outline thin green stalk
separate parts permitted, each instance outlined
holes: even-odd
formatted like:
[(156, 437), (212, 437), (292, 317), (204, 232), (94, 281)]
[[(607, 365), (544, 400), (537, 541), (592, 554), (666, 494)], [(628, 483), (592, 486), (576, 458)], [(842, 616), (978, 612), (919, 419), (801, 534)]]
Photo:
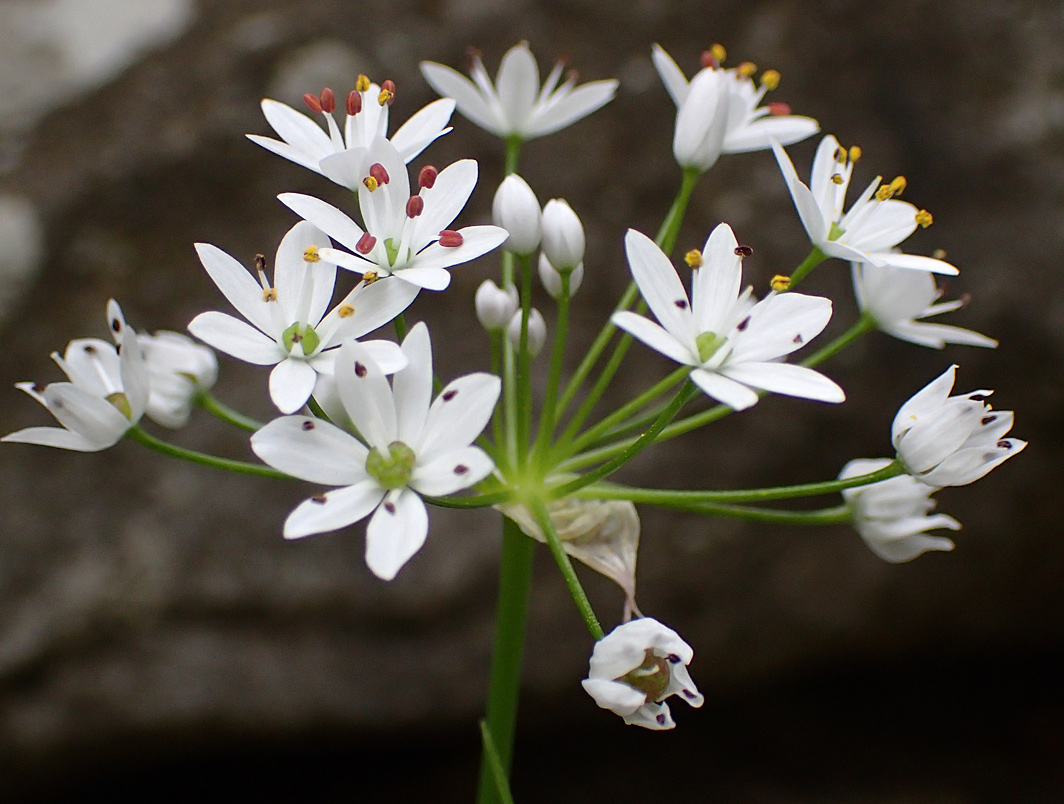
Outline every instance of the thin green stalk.
[(671, 255), (682, 224), (691, 195), (702, 173), (693, 167), (684, 170), (680, 189), (656, 236), (655, 241), (666, 255)]
[(239, 412), (217, 399), (206, 388), (197, 392), (194, 397), (194, 403), (210, 414), (239, 428), (252, 432), (256, 431), (264, 425), (255, 419)]
[[(503, 518), (496, 628), (486, 715), (487, 727), (494, 740), (498, 762), (504, 777), (508, 777), (512, 760), (519, 692), (519, 684), (533, 565), (533, 542), (511, 519)], [(479, 804), (502, 804), (497, 795), (498, 787), (490, 758), (486, 751), (482, 756), (478, 799)]]
[(479, 722), (481, 733), (484, 755), (495, 782), (495, 792), (501, 804), (513, 804), (513, 798), (510, 790), (506, 771), (503, 767), (494, 739), (486, 720), (482, 719)]
[(516, 135), (512, 135), (506, 138), (505, 143), (504, 172), (504, 177), (517, 172), (519, 158), (521, 147), (523, 142), (520, 136)]
[(528, 256), (518, 257), (521, 286), (520, 292), (521, 304), (521, 320), (520, 335), (517, 358), (517, 468), (523, 468), (527, 454), (531, 425), (531, 356), (528, 346), (528, 329), (531, 310), (531, 300), (532, 286), (530, 260)]
[(394, 326), (397, 338), (401, 343), (407, 336), (409, 329), (406, 323), (404, 314), (400, 313), (393, 321)]
[(545, 504), (538, 498), (531, 503), (532, 511), (536, 518), (568, 588), (589, 631), (596, 640), (602, 639), (604, 635), (602, 628), (578, 579), (569, 557), (566, 553)]
[(424, 502), (442, 508), (463, 509), (482, 508), (508, 502), (513, 498), (514, 492), (510, 489), (503, 489), (469, 496), (457, 497), (437, 497), (427, 496), (423, 497)]
[(557, 316), (548, 379), (533, 456), (541, 475), (545, 470), (550, 451), (549, 447), (555, 427), (555, 411), (566, 346), (570, 305), (570, 287), (571, 273), (561, 273), (561, 294), (557, 300)]
[(827, 259), (827, 256), (819, 248), (814, 246), (812, 250), (802, 263), (792, 272), (788, 289), (792, 289), (798, 285), (811, 271)]
[[(502, 406), (496, 405), (492, 415), (492, 429), (493, 437), (496, 447), (501, 453), (505, 454), (506, 450), (504, 409), (506, 404), (505, 395)], [(488, 333), (490, 344), (491, 373), (497, 376), (503, 376), (502, 359), (503, 349), (502, 345), (505, 335), (500, 331)]]
[(873, 317), (866, 312), (858, 320), (854, 325), (835, 339), (802, 361), (801, 366), (812, 367), (818, 365), (841, 351), (862, 336), (876, 329), (877, 325)]
[(137, 425), (127, 430), (126, 437), (163, 454), (205, 466), (243, 474), (285, 479), (292, 479), (289, 475), (264, 465), (217, 457), (174, 445), (152, 436)]
[(325, 421), (331, 421), (331, 419), (314, 397), (312, 396), (308, 398), (307, 404), (314, 416)]
[(692, 503), (688, 505), (668, 506), (673, 509), (692, 513), (761, 522), (795, 525), (820, 526), (838, 524), (848, 524), (852, 522), (852, 512), (848, 506), (844, 505), (815, 510), (805, 511), (782, 510), (709, 503)]

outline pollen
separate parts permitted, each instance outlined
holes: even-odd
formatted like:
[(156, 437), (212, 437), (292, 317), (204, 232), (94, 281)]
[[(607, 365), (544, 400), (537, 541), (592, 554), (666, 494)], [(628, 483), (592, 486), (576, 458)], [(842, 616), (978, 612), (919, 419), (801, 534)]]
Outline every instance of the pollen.
[(379, 274), (375, 271), (368, 271), (363, 274), (363, 281), (366, 286), (370, 285), (379, 280)]
[(736, 69), (738, 75), (745, 78), (749, 78), (756, 73), (757, 67), (755, 63), (747, 61), (740, 63)]
[(764, 72), (761, 77), (761, 85), (769, 91), (776, 89), (780, 83), (781, 77), (780, 73), (777, 70), (771, 69)]
[(933, 223), (933, 217), (931, 213), (924, 209), (922, 209), (916, 213), (915, 218), (917, 224), (923, 228), (926, 228)]
[(373, 192), (377, 190), (379, 185), (377, 180), (371, 176), (367, 176), (363, 181), (364, 186), (366, 186), (369, 191)]
[(770, 282), (770, 287), (775, 291), (780, 292), (787, 291), (791, 285), (791, 277), (784, 275), (775, 275)]
[(709, 52), (718, 63), (723, 63), (726, 58), (726, 50), (722, 44), (715, 43), (710, 47)]
[(360, 74), (356, 80), (355, 89), (359, 92), (365, 92), (369, 89), (371, 82), (368, 76), (364, 74)]
[(355, 312), (355, 308), (353, 306), (346, 304), (339, 306), (337, 313), (340, 318), (348, 318), (352, 316)]
[(263, 302), (273, 302), (277, 301), (277, 292), (275, 288), (270, 287), (263, 289)]
[(838, 185), (842, 185), (844, 182), (842, 175), (838, 173), (831, 174), (830, 180), (833, 184)]
[(303, 256), (304, 261), (310, 263), (320, 262), (321, 258), (318, 252), (317, 246), (311, 245), (304, 251)]
[(851, 163), (855, 163), (859, 161), (862, 155), (862, 151), (860, 147), (855, 145), (850, 148), (848, 153), (849, 159)]
[(704, 263), (702, 252), (697, 249), (692, 249), (686, 253), (684, 258), (686, 263), (691, 269), (696, 270), (701, 267)]
[(381, 91), (378, 97), (378, 101), (381, 106), (390, 105), (394, 102), (396, 90), (395, 84), (391, 79), (383, 81)]

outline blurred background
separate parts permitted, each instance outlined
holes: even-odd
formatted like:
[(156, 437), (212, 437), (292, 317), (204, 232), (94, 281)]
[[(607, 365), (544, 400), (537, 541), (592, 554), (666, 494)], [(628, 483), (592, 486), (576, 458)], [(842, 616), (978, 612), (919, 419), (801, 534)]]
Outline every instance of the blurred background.
[[(228, 308), (194, 257), (192, 242), (212, 242), (245, 262), (273, 250), (295, 218), (274, 197), (295, 190), (346, 204), (342, 189), (247, 142), (243, 133), (271, 134), (257, 106), (263, 96), (294, 104), (327, 84), (343, 97), (359, 72), (398, 84), (393, 120), (403, 120), (434, 97), (416, 70), (424, 58), (464, 68), (466, 47), (475, 44), (493, 74), (504, 49), (527, 38), (544, 72), (561, 56), (586, 80), (619, 77), (617, 100), (592, 118), (525, 148), (520, 169), (542, 199), (565, 196), (583, 218), (589, 243), (576, 344), (590, 341), (628, 280), (621, 242), (626, 227), (655, 231), (680, 180), (670, 149), (674, 112), (648, 57), (658, 41), (690, 75), (711, 43), (784, 76), (774, 96), (865, 153), (854, 182), (905, 174), (908, 200), (933, 212), (936, 224), (905, 244), (918, 254), (942, 247), (963, 273), (947, 283), (949, 299), (970, 294), (971, 304), (948, 321), (1001, 339), (997, 352), (952, 346), (940, 353), (873, 334), (825, 367), (850, 396), (842, 409), (779, 398), (645, 455), (620, 477), (640, 485), (733, 488), (830, 479), (852, 457), (889, 456), (889, 425), (898, 405), (956, 361), (959, 391), (994, 387), (996, 407), (1017, 410), (1016, 434), (1031, 446), (977, 485), (939, 493), (939, 509), (964, 522), (955, 550), (892, 566), (877, 559), (850, 528), (788, 529), (643, 511), (639, 605), (676, 629), (695, 647), (694, 677), (709, 700), (700, 712), (674, 706), (678, 730), (660, 735), (625, 727), (581, 692), (591, 643), (545, 550), (537, 566), (514, 780), (517, 801), (636, 801), (684, 795), (721, 804), (960, 804), (1064, 801), (1063, 550), (1059, 520), (1064, 340), (1064, 49), (1064, 9), (1059, 2), (737, 2), (561, 0), (303, 0), (0, 0), (0, 433), (47, 422), (49, 416), (11, 384), (60, 377), (47, 355), (75, 336), (105, 336), (104, 302), (117, 296), (134, 328), (179, 330), (201, 310)], [(9, 444), (0, 449), (0, 793), (5, 801), (43, 802), (134, 791), (156, 802), (235, 793), (270, 800), (470, 801), (473, 790), (495, 598), (498, 515), (433, 512), (429, 543), (391, 584), (365, 570), (360, 528), (285, 544), (280, 523), (310, 487), (197, 470), (124, 443), (95, 456)], [(803, 259), (809, 247), (771, 154), (726, 156), (698, 186), (677, 249), (696, 248), (722, 219), (752, 248), (746, 278), (759, 288)], [(407, 318), (431, 323), (441, 377), (482, 368), (485, 340), (473, 317), (473, 291), (497, 266), (490, 258), (458, 269), (447, 294), (422, 294)], [(460, 222), (485, 221), (501, 170), (501, 144), (456, 114), (453, 131), (413, 164), (476, 157), (482, 181)], [(219, 397), (257, 417), (270, 417), (265, 373), (224, 358)], [(200, 415), (173, 439), (192, 448), (239, 457), (249, 454), (243, 437)], [(815, 272), (807, 288), (836, 298), (835, 333), (854, 319), (848, 267), (832, 261)], [(637, 345), (612, 390), (619, 402), (661, 376), (669, 365)], [(609, 581), (580, 570), (604, 625), (619, 622), (623, 596)], [(788, 149), (806, 177), (816, 140)]]

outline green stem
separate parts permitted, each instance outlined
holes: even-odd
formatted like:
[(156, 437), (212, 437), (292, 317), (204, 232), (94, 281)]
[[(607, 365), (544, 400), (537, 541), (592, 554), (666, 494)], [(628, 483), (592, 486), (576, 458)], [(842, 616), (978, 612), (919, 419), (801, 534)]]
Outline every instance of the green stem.
[(540, 475), (544, 472), (549, 455), (549, 446), (555, 427), (555, 414), (557, 398), (566, 345), (570, 305), (570, 285), (571, 273), (561, 273), (561, 294), (557, 300), (557, 316), (548, 379), (533, 456), (539, 466)]
[(504, 177), (517, 172), (519, 157), (521, 148), (523, 141), (519, 135), (511, 135), (505, 139)]
[(480, 727), (484, 754), (483, 755), (491, 772), (495, 785), (495, 792), (501, 804), (513, 804), (513, 798), (509, 788), (507, 773), (502, 764), (497, 747), (486, 720), (481, 719), (479, 723)]
[(427, 496), (423, 497), (424, 502), (442, 508), (461, 509), (484, 508), (511, 501), (515, 493), (509, 489), (501, 490), (460, 497), (439, 497)]
[(243, 474), (285, 479), (292, 479), (289, 475), (264, 465), (222, 458), (176, 446), (152, 436), (137, 425), (127, 430), (126, 437), (163, 454), (201, 465)]
[(691, 195), (698, 181), (702, 174), (696, 169), (689, 168), (684, 170), (680, 189), (656, 236), (655, 241), (666, 255), (671, 255), (682, 224)]
[(532, 284), (531, 277), (530, 256), (517, 257), (520, 271), (521, 324), (517, 360), (517, 466), (523, 469), (527, 455), (531, 424), (531, 354), (528, 347), (528, 330), (531, 307)]
[(710, 516), (717, 516), (752, 521), (793, 525), (817, 526), (852, 523), (853, 518), (851, 509), (845, 505), (809, 511), (799, 511), (758, 508), (746, 506), (706, 503), (692, 503), (688, 505), (669, 506), (673, 509)]
[(331, 419), (314, 397), (312, 396), (308, 398), (307, 405), (308, 407), (315, 417), (327, 422), (331, 422)]
[(262, 428), (263, 423), (241, 413), (218, 400), (208, 390), (204, 389), (197, 392), (193, 402), (210, 414), (239, 428), (252, 432)]
[(793, 289), (815, 268), (828, 258), (819, 248), (814, 246), (812, 250), (802, 263), (793, 271), (790, 277), (789, 289)]
[(393, 321), (394, 326), (397, 338), (401, 343), (406, 337), (409, 331), (406, 323), (404, 314), (400, 313)]
[(565, 550), (545, 504), (538, 498), (532, 502), (531, 507), (566, 584), (589, 631), (596, 640), (602, 639), (604, 635), (602, 628), (578, 579), (568, 555)]
[(801, 366), (812, 367), (818, 365), (841, 351), (862, 336), (878, 328), (875, 319), (866, 311), (853, 326), (829, 343), (802, 361)]
[[(531, 586), (534, 544), (511, 519), (503, 518), (496, 630), (486, 716), (487, 727), (496, 746), (498, 763), (504, 777), (508, 777), (512, 759), (523, 648)], [(501, 801), (497, 796), (498, 787), (490, 758), (486, 751), (482, 757), (478, 798), (479, 804), (494, 804)]]

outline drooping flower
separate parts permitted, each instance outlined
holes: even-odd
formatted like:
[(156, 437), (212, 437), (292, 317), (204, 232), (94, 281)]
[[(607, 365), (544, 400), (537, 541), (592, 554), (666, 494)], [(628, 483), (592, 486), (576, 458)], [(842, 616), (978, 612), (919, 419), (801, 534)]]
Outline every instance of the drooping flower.
[(665, 87), (678, 109), (673, 147), (678, 164), (684, 168), (693, 168), (703, 172), (712, 167), (722, 153), (736, 153), (768, 149), (774, 141), (789, 145), (802, 140), (819, 131), (817, 120), (791, 114), (784, 103), (759, 106), (767, 91), (778, 85), (779, 73), (770, 70), (763, 73), (760, 86), (755, 87), (752, 76), (756, 68), (747, 62), (733, 69), (724, 69), (711, 57), (705, 58), (706, 66), (688, 82), (682, 71), (664, 49), (655, 44), (652, 54), (654, 64)]
[[(301, 221), (286, 234), (277, 250), (273, 287), (268, 284), (263, 260), (257, 260), (258, 281), (235, 259), (211, 244), (196, 244), (201, 262), (222, 293), (250, 325), (230, 315), (214, 311), (199, 314), (188, 326), (194, 336), (235, 358), (257, 365), (275, 365), (270, 377), (270, 395), (275, 405), (285, 414), (301, 409), (313, 392), (319, 374), (331, 374), (335, 348), (346, 339), (361, 337), (387, 323), (406, 309), (417, 295), (417, 287), (396, 281), (357, 285), (339, 304), (326, 314), (334, 290), (336, 266), (324, 257), (332, 242), (314, 226)], [(388, 340), (370, 341), (364, 345), (387, 372), (394, 372), (406, 365), (398, 346)]]
[[(860, 487), (843, 490), (842, 494), (853, 515), (853, 525), (868, 547), (881, 558), (892, 563), (907, 562), (927, 551), (948, 551), (954, 548), (954, 542), (946, 537), (928, 535), (927, 531), (944, 528), (955, 531), (961, 529), (961, 524), (946, 514), (930, 514), (936, 503), (929, 497), (937, 490), (908, 475), (900, 475), (884, 481)], [(848, 462), (839, 475), (839, 479), (849, 479), (881, 470), (891, 463), (890, 459), (859, 459)]]
[(906, 188), (905, 178), (898, 177), (888, 184), (881, 185), (881, 177), (876, 177), (844, 214), (843, 209), (853, 166), (859, 151), (842, 149), (835, 138), (829, 135), (822, 140), (815, 155), (809, 186), (801, 182), (789, 157), (779, 144), (774, 143), (772, 147), (803, 225), (812, 244), (829, 257), (956, 276), (958, 270), (948, 262), (930, 257), (902, 253), (893, 249), (912, 234), (918, 226), (928, 226), (932, 221), (931, 214), (895, 197)]
[(359, 183), (359, 205), (366, 224), (365, 231), (342, 211), (312, 196), (290, 193), (279, 195), (280, 200), (296, 213), (348, 248), (350, 253), (331, 248), (321, 249), (321, 257), (342, 267), (362, 274), (368, 282), (391, 275), (420, 288), (443, 291), (450, 283), (449, 267), (470, 261), (498, 247), (509, 236), (505, 229), (492, 225), (469, 226), (456, 231), (447, 228), (464, 207), (476, 184), (478, 169), (475, 160), (461, 160), (438, 172), (431, 168), (423, 168), (419, 175), (417, 194), (412, 196), (406, 168), (394, 147), (386, 139), (378, 138), (370, 149), (366, 168)]
[(995, 411), (982, 400), (993, 391), (980, 390), (959, 396), (949, 396), (954, 384), (956, 368), (955, 364), (911, 398), (900, 408), (892, 424), (892, 441), (899, 458), (912, 476), (926, 485), (937, 487), (966, 485), (982, 477), (999, 464), (1021, 451), (1027, 444), (1021, 440), (1004, 437), (1012, 427), (1014, 417), (1012, 411)]
[(372, 514), (366, 533), (366, 562), (371, 571), (384, 580), (391, 580), (424, 543), (428, 527), (427, 510), (419, 495), (444, 496), (472, 486), (489, 475), (495, 466), (489, 456), (472, 443), (488, 423), (501, 389), (498, 377), (482, 373), (469, 374), (448, 384), (430, 406), (432, 387), (432, 354), (427, 326), (418, 322), (401, 345), (409, 366), (394, 375), (392, 387), (364, 345), (350, 339), (343, 344), (336, 360), (334, 379), (344, 410), (366, 443), (331, 423), (306, 416), (286, 416), (269, 423), (252, 437), (251, 447), (262, 460), (280, 471), (311, 482), (340, 487), (302, 502), (286, 519), (283, 536), (290, 539), (336, 530), (355, 523)]
[[(325, 176), (350, 189), (356, 189), (350, 178), (360, 170), (366, 151), (374, 139), (387, 136), (390, 107), (394, 99), (394, 83), (387, 81), (380, 87), (362, 74), (345, 100), (346, 120), (343, 135), (333, 115), (336, 103), (332, 90), (326, 88), (320, 96), (306, 95), (305, 101), (310, 109), (325, 116), (327, 132), (307, 116), (278, 101), (264, 99), (261, 104), (264, 115), (281, 140), (249, 134), (248, 139), (289, 160)], [(451, 130), (447, 125), (455, 106), (453, 99), (444, 98), (431, 103), (416, 113), (389, 138), (407, 164), (436, 139)]]
[(137, 338), (150, 374), (150, 393), (147, 404), (146, 415), (158, 424), (172, 428), (182, 427), (188, 422), (196, 394), (211, 388), (217, 379), (218, 368), (217, 359), (212, 350), (179, 333), (160, 330), (153, 335), (138, 334)]
[(616, 80), (595, 81), (576, 87), (573, 77), (558, 85), (565, 65), (559, 61), (540, 88), (538, 67), (525, 41), (506, 51), (493, 84), (478, 54), (472, 55), (471, 80), (450, 67), (432, 62), (421, 62), (421, 71), (427, 82), (442, 96), (454, 98), (459, 112), (479, 127), (502, 138), (515, 136), (527, 140), (546, 135), (566, 127), (599, 109), (612, 99), (618, 85)]
[(676, 632), (652, 618), (639, 618), (619, 626), (595, 644), (590, 663), (589, 677), (581, 683), (599, 706), (617, 713), (628, 724), (655, 730), (672, 729), (675, 725), (665, 699), (672, 695), (679, 695), (692, 707), (700, 707), (704, 701), (690, 677), (687, 667), (693, 659), (693, 650)]
[(109, 327), (118, 348), (103, 340), (92, 338), (71, 340), (62, 356), (55, 352), (51, 356), (70, 380), (43, 385), (29, 382), (15, 384), (47, 408), (63, 427), (30, 427), (4, 436), (1, 441), (34, 444), (86, 452), (100, 451), (114, 445), (140, 420), (146, 409), (149, 393), (149, 373), (134, 330), (127, 326), (118, 304), (110, 299), (107, 308)]
[(702, 252), (691, 251), (686, 258), (695, 271), (690, 299), (669, 258), (646, 236), (632, 229), (626, 234), (626, 249), (631, 272), (643, 296), (660, 324), (629, 311), (614, 313), (612, 322), (670, 359), (694, 367), (689, 378), (707, 394), (738, 411), (754, 405), (759, 398), (753, 389), (829, 402), (843, 402), (845, 394), (838, 385), (810, 368), (779, 362), (823, 331), (831, 316), (831, 303), (828, 299), (793, 293), (771, 294), (756, 304), (750, 299), (751, 287), (741, 291), (741, 249), (727, 224), (719, 224), (710, 235)]
[(897, 338), (920, 345), (941, 349), (948, 342), (996, 349), (997, 341), (974, 331), (948, 325), (923, 323), (918, 320), (958, 309), (965, 303), (961, 300), (934, 304), (942, 294), (930, 272), (886, 266), (876, 266), (867, 262), (853, 262), (852, 267), (855, 295), (861, 311), (871, 316), (881, 330)]

